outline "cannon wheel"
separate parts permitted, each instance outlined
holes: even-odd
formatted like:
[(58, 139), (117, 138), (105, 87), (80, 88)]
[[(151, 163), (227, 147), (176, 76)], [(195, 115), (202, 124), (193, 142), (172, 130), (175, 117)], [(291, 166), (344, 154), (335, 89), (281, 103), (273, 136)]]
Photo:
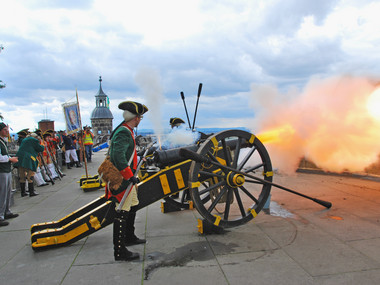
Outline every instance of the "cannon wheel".
[[(189, 188), (195, 207), (198, 211), (206, 220), (215, 225), (223, 227), (234, 227), (246, 223), (255, 217), (261, 210), (265, 204), (270, 194), (271, 185), (257, 181), (244, 175), (231, 171), (219, 168), (213, 164), (205, 165), (204, 163), (193, 161), (190, 168), (189, 179)], [(272, 182), (273, 174), (270, 158), (266, 149), (259, 139), (252, 134), (248, 132), (240, 130), (226, 130), (218, 133), (208, 138), (197, 151), (199, 155), (208, 157), (212, 160), (220, 163), (245, 174), (256, 176), (269, 182)], [(205, 199), (203, 198), (210, 195), (211, 199)]]

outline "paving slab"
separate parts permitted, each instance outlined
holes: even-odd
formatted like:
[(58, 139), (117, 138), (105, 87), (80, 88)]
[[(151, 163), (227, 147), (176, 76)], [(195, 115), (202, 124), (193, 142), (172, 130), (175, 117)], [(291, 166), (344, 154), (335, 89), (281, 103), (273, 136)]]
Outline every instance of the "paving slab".
[(354, 249), (347, 244), (327, 233), (323, 231), (318, 227), (312, 224), (306, 225), (297, 225), (297, 234), (293, 242), (282, 249), (295, 260), (312, 276), (344, 273), (354, 271), (368, 270), (377, 268), (379, 264), (370, 259), (359, 251)]
[(285, 284), (312, 284), (313, 279), (309, 274), (282, 250), (272, 250), (270, 251), (263, 251), (248, 253), (242, 253), (218, 256), (218, 260), (230, 284)]
[(111, 263), (100, 264), (78, 265), (73, 265), (68, 272), (61, 284), (64, 285), (71, 285), (75, 284), (77, 285), (81, 284), (85, 285), (90, 284), (110, 284), (114, 285), (137, 284), (142, 284), (141, 275), (141, 264), (133, 262), (127, 264), (119, 262), (120, 263), (116, 263)]
[(351, 246), (365, 255), (380, 263), (380, 238), (377, 238), (373, 239), (366, 239), (349, 242), (347, 243)]

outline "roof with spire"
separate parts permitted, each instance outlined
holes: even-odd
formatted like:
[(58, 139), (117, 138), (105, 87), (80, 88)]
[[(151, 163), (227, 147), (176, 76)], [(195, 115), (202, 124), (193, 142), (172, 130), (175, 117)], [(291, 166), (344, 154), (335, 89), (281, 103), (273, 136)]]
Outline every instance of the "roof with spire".
[(100, 75), (99, 77), (100, 86), (98, 92), (95, 96), (96, 100), (96, 106), (91, 115), (91, 120), (96, 119), (113, 119), (113, 116), (110, 110), (109, 111), (108, 102), (109, 102), (108, 97), (104, 92), (101, 85), (102, 79)]

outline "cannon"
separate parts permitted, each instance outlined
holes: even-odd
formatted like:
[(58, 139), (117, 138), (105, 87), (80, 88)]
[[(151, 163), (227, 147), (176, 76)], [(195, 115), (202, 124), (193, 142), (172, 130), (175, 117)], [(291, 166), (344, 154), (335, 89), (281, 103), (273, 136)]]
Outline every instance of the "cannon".
[[(204, 219), (199, 221), (198, 228), (201, 234), (207, 224), (218, 229), (237, 227), (244, 224), (256, 217), (263, 208), (269, 196), (272, 186), (285, 190), (311, 200), (330, 209), (332, 203), (307, 196), (285, 187), (272, 182), (274, 173), (269, 155), (265, 147), (256, 136), (248, 132), (240, 130), (226, 130), (210, 136), (201, 143), (180, 148), (163, 151), (155, 151), (139, 170), (140, 181), (138, 185), (139, 210), (162, 199), (183, 208), (195, 208)], [(33, 250), (52, 248), (70, 244), (99, 230), (112, 223), (116, 213), (115, 204), (102, 196), (58, 221), (37, 224), (31, 225), (31, 242)], [(184, 193), (179, 201), (171, 197), (177, 193)]]

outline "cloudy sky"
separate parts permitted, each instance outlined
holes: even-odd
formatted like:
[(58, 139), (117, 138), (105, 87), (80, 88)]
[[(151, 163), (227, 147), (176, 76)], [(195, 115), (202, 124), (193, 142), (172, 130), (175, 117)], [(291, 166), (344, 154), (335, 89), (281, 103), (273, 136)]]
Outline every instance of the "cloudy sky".
[(0, 113), (15, 132), (25, 127), (34, 130), (41, 119), (53, 119), (57, 130), (65, 128), (61, 104), (75, 99), (75, 88), (78, 92), (83, 124), (90, 124), (90, 115), (95, 106), (95, 95), (99, 88), (99, 75), (103, 79), (102, 88), (109, 97), (115, 126), (121, 121), (121, 112), (116, 106), (123, 100), (133, 100), (145, 103), (150, 109), (140, 128), (151, 128), (158, 123), (168, 127), (169, 118), (177, 116), (187, 120), (179, 92), (184, 92), (191, 122), (194, 114), (198, 84), (203, 84), (198, 110), (196, 127), (246, 127), (256, 118), (251, 96), (258, 85), (274, 86), (286, 97), (290, 90), (303, 90), (310, 80), (315, 77), (326, 78), (344, 75), (375, 77), (380, 76), (380, 32), (380, 1), (352, 0), (341, 1), (327, 0), (314, 1), (296, 0), (223, 0), (219, 1), (203, 0), (182, 1), (178, 0), (142, 0), (138, 1), (122, 0), (20, 0), (16, 1), (1, 1), (0, 16), (1, 20), (0, 43), (4, 48), (0, 54), (0, 79), (6, 84), (6, 88), (0, 89)]

